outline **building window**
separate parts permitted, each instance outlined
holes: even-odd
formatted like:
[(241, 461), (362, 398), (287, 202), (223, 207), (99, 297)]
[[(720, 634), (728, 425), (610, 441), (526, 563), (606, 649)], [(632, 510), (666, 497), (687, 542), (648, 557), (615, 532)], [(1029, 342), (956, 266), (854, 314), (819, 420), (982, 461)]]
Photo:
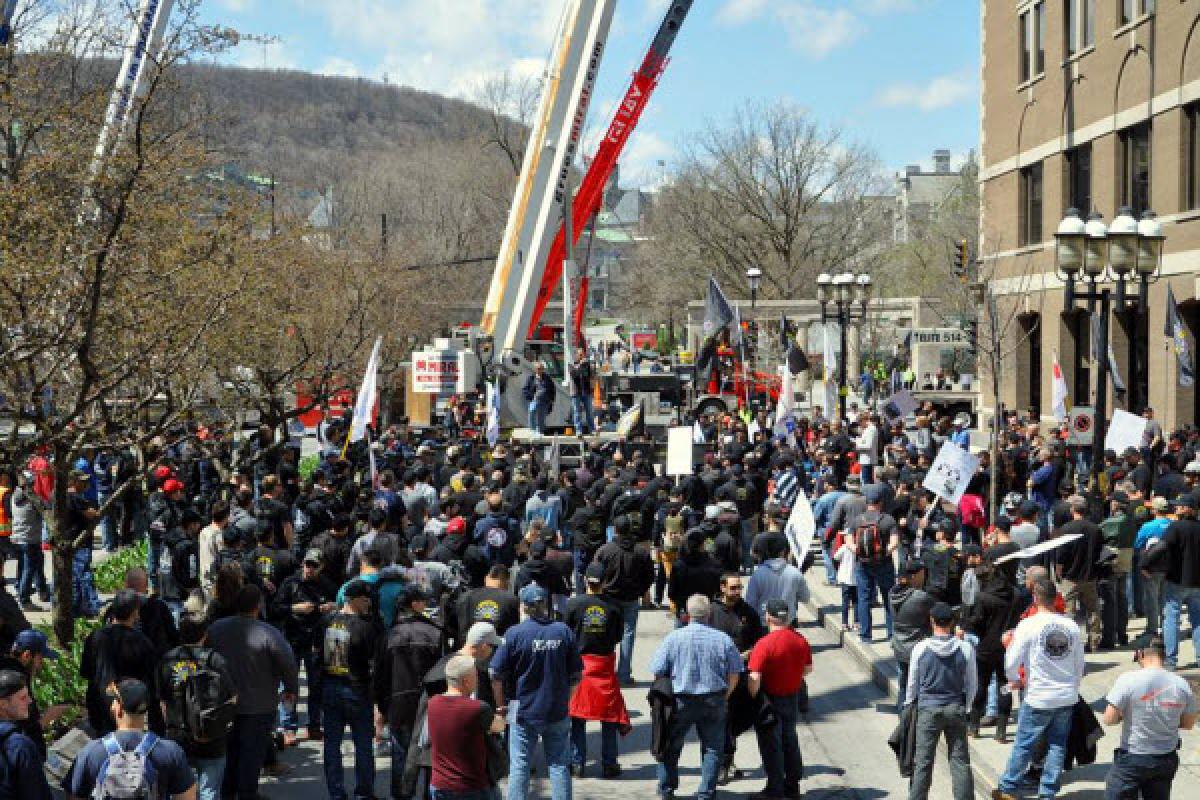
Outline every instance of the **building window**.
[(1185, 190), (1184, 205), (1186, 209), (1195, 209), (1200, 207), (1200, 103), (1195, 103), (1185, 108), (1185, 157), (1184, 161), (1185, 179), (1184, 186)]
[(1151, 184), (1151, 124), (1147, 122), (1126, 129), (1119, 134), (1120, 182), (1118, 194), (1122, 205), (1128, 206), (1138, 215), (1150, 208)]
[(1020, 169), (1019, 245), (1023, 246), (1042, 242), (1043, 182), (1043, 165), (1039, 163)]
[(1045, 61), (1046, 16), (1044, 12), (1044, 3), (1039, 0), (1019, 15), (1019, 67), (1018, 76), (1020, 84), (1044, 74)]
[(1153, 13), (1155, 9), (1155, 0), (1118, 0), (1119, 4), (1119, 21), (1120, 25), (1125, 25), (1136, 21), (1142, 17)]
[(1065, 156), (1066, 178), (1067, 187), (1064, 196), (1067, 208), (1075, 208), (1081, 215), (1085, 220), (1092, 208), (1091, 175), (1092, 149), (1091, 143), (1066, 151)]
[(1064, 6), (1064, 25), (1065, 51), (1069, 57), (1095, 44), (1095, 0), (1063, 0)]

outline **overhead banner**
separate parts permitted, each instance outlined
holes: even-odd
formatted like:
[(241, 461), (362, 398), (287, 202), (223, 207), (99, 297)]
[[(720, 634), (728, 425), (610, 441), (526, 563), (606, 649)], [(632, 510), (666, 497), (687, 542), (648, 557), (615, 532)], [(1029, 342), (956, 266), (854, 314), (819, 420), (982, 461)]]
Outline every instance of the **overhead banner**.
[(900, 340), (907, 342), (909, 347), (934, 345), (943, 347), (958, 348), (970, 348), (969, 338), (964, 330), (957, 328), (913, 328), (899, 330)]
[(459, 375), (459, 365), (458, 352), (451, 350), (432, 352), (417, 352), (413, 354), (411, 371), (413, 391), (418, 393), (437, 394), (452, 394), (456, 391)]

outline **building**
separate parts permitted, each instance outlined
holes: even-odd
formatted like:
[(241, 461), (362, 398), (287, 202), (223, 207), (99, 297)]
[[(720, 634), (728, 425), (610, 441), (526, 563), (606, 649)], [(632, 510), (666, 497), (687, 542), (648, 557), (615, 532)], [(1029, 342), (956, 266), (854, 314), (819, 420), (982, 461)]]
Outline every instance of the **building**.
[(634, 251), (638, 244), (646, 240), (645, 223), (650, 209), (652, 194), (639, 189), (620, 189), (619, 184), (619, 168), (615, 168), (605, 191), (601, 209), (596, 215), (594, 225), (590, 226), (580, 235), (576, 258), (577, 264), (587, 264), (589, 279), (588, 311), (603, 313), (614, 310), (614, 287), (619, 283), (623, 271), (632, 261)]
[(896, 176), (893, 219), (894, 243), (901, 244), (920, 236), (920, 230), (934, 220), (939, 209), (961, 184), (963, 177), (962, 170), (952, 170), (950, 150), (939, 149), (933, 152), (933, 171), (924, 171), (920, 165), (907, 165), (903, 173)]
[(1200, 421), (1197, 392), (1179, 386), (1175, 359), (1163, 335), (1167, 287), (1171, 285), (1193, 339), (1200, 326), (1197, 279), (1200, 268), (1200, 34), (1200, 1), (1178, 0), (982, 0), (981, 228), (980, 271), (997, 297), (998, 316), (1013, 320), (1000, 376), (1000, 400), (1009, 407), (1031, 408), (1046, 418), (1050, 416), (1052, 362), (1057, 352), (1073, 406), (1094, 403), (1091, 323), (1088, 311), (1065, 312), (1063, 284), (1055, 276), (1054, 233), (1067, 208), (1098, 211), (1108, 223), (1124, 205), (1138, 215), (1152, 208), (1163, 223), (1166, 240), (1162, 279), (1150, 288), (1148, 313), (1115, 313), (1111, 319), (1111, 348), (1127, 391), (1109, 398), (1109, 407), (1138, 411), (1150, 404), (1167, 427)]

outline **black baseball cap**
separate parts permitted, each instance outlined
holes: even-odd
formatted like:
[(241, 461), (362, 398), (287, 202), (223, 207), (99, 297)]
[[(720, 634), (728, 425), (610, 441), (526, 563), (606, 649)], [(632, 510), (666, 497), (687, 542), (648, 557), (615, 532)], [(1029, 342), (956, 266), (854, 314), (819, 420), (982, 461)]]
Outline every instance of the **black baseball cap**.
[(593, 582), (598, 583), (603, 582), (605, 575), (605, 568), (602, 564), (596, 563), (592, 563), (587, 568), (585, 572), (585, 577), (588, 582)]
[(371, 586), (365, 581), (360, 579), (356, 579), (347, 584), (344, 590), (343, 596), (348, 600), (363, 597), (370, 597), (372, 593)]
[(766, 603), (765, 610), (768, 617), (784, 622), (790, 622), (791, 616), (791, 611), (787, 603), (781, 599), (775, 599)]
[(115, 697), (120, 703), (123, 710), (128, 714), (142, 715), (148, 711), (149, 693), (148, 687), (142, 681), (131, 678), (126, 678), (117, 683), (115, 689)]
[(24, 674), (19, 671), (11, 669), (0, 670), (0, 698), (7, 698), (12, 696), (27, 686), (27, 680)]
[(931, 618), (940, 625), (947, 625), (953, 622), (955, 616), (953, 608), (948, 604), (944, 602), (938, 602), (932, 608), (930, 614)]

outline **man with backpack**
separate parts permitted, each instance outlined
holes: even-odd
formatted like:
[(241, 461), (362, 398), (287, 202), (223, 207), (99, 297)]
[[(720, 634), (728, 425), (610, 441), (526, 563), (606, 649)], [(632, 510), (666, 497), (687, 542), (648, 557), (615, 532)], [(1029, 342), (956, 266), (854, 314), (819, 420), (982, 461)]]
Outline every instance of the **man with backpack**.
[(201, 516), (189, 507), (180, 514), (180, 526), (167, 531), (163, 539), (162, 555), (158, 567), (161, 597), (177, 615), (191, 591), (201, 587), (201, 575), (199, 561), (198, 538), (201, 526)]
[(594, 561), (604, 567), (603, 594), (620, 610), (623, 622), (623, 630), (617, 674), (618, 679), (622, 685), (629, 686), (633, 684), (632, 670), (633, 656), (641, 598), (654, 583), (654, 566), (649, 552), (637, 547), (630, 515), (622, 515), (615, 520), (616, 538), (598, 550)]
[(189, 763), (196, 773), (198, 800), (217, 800), (224, 774), (227, 741), (236, 711), (235, 689), (224, 658), (205, 644), (207, 627), (203, 619), (185, 615), (180, 624), (182, 644), (165, 654), (157, 672), (158, 694), (166, 708), (167, 736), (182, 747)]
[(863, 495), (866, 505), (865, 511), (858, 515), (853, 531), (856, 553), (857, 613), (861, 640), (870, 643), (872, 634), (871, 606), (877, 592), (882, 596), (887, 637), (891, 638), (893, 630), (892, 608), (886, 600), (895, 582), (893, 555), (901, 543), (895, 519), (881, 510), (886, 495), (884, 485), (873, 484), (864, 488)]
[(115, 731), (91, 742), (80, 751), (64, 783), (68, 798), (93, 798), (97, 800), (156, 800), (169, 797), (173, 800), (197, 800), (197, 782), (181, 745), (144, 730), (148, 711), (153, 699), (147, 684), (135, 679), (126, 679), (108, 687), (107, 692), (111, 697), (111, 712), (118, 726)]
[(488, 512), (476, 522), (474, 530), (474, 543), (483, 549), (489, 562), (502, 564), (511, 568), (515, 562), (516, 546), (521, 537), (519, 526), (503, 508), (502, 492), (493, 489), (486, 497)]
[[(287, 577), (275, 595), (275, 619), (280, 622), (284, 634), (292, 648), (298, 664), (303, 664), (308, 682), (308, 738), (313, 741), (322, 739), (321, 720), (321, 694), (320, 671), (317, 667), (317, 658), (315, 632), (321, 617), (334, 609), (335, 586), (323, 575), (321, 551), (311, 547), (305, 554), (300, 572)], [(299, 725), (297, 709), (293, 706), (285, 709), (281, 719), (286, 745), (292, 744)]]

